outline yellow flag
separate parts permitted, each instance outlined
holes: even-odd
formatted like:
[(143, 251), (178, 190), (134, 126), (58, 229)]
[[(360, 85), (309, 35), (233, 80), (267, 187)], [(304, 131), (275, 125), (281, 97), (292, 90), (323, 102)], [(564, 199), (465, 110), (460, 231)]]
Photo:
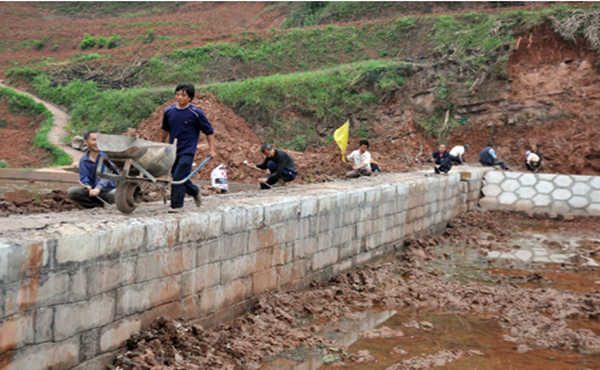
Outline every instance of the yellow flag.
[(346, 160), (344, 154), (348, 144), (349, 130), (349, 119), (348, 121), (335, 131), (333, 137), (336, 142), (340, 148), (342, 153), (342, 161), (346, 163)]

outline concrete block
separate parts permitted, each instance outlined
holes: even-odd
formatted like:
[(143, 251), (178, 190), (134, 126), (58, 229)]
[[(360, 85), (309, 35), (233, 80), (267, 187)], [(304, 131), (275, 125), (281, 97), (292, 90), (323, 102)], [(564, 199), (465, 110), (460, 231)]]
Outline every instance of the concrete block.
[(220, 254), (221, 260), (226, 260), (237, 257), (244, 254), (248, 253), (249, 247), (249, 232), (243, 232), (233, 235), (227, 235), (223, 236), (221, 245), (221, 249)]
[(354, 259), (347, 259), (339, 262), (334, 265), (333, 266), (333, 275), (338, 275), (349, 271), (356, 267), (356, 264)]
[(326, 267), (332, 265), (338, 261), (339, 256), (339, 252), (337, 248), (330, 248), (323, 250), (316, 253), (312, 256), (312, 271), (316, 271)]
[(332, 230), (331, 239), (331, 243), (330, 247), (335, 247), (349, 243), (354, 237), (355, 227), (353, 226), (348, 226)]
[(584, 208), (588, 206), (589, 202), (585, 197), (579, 196), (575, 196), (568, 200), (568, 203), (571, 207), (576, 208)]
[(569, 199), (572, 195), (569, 189), (566, 189), (561, 188), (554, 190), (551, 194), (552, 198), (556, 200), (565, 200)]
[(591, 179), (589, 183), (594, 189), (600, 189), (600, 177), (598, 176), (596, 176)]
[(589, 195), (589, 198), (592, 203), (600, 203), (600, 191), (594, 190), (596, 191), (592, 191)]
[(365, 245), (366, 251), (369, 251), (379, 247), (382, 243), (381, 241), (382, 237), (382, 233), (377, 233), (371, 235), (367, 237), (365, 237), (366, 244)]
[(343, 212), (352, 207), (349, 207), (350, 199), (349, 194), (348, 194), (344, 191), (337, 193), (335, 199), (335, 208), (336, 212)]
[(469, 183), (467, 182), (461, 182), (459, 185), (459, 190), (461, 193), (465, 193), (469, 192)]
[(293, 235), (288, 241), (293, 241), (307, 238), (311, 236), (311, 220), (307, 219), (302, 219), (291, 223), (286, 226), (292, 229)]
[(508, 180), (503, 181), (500, 186), (505, 192), (513, 192), (516, 190), (521, 186), (518, 180), (514, 179), (506, 179)]
[(142, 323), (140, 319), (134, 318), (125, 318), (109, 325), (101, 329), (100, 334), (100, 352), (107, 352), (116, 349), (125, 345), (126, 340), (134, 333), (142, 329)]
[(381, 187), (381, 202), (385, 202), (383, 203), (394, 201), (397, 197), (397, 187), (393, 184), (382, 184)]
[(246, 211), (246, 224), (244, 228), (245, 231), (248, 231), (252, 229), (256, 229), (264, 226), (264, 208), (261, 203), (256, 205), (244, 205), (243, 207)]
[(158, 251), (140, 256), (137, 260), (135, 270), (135, 283), (169, 276), (193, 269), (196, 263), (195, 254), (195, 249), (190, 247), (183, 247), (179, 248), (173, 248), (158, 250)]
[(201, 296), (200, 305), (202, 314), (207, 315), (211, 314), (215, 312), (219, 309), (223, 307), (224, 297), (224, 291), (222, 286), (218, 285), (204, 289), (200, 294)]
[(525, 212), (527, 212), (533, 209), (534, 205), (533, 201), (528, 199), (519, 199), (515, 204), (514, 209), (518, 211)]
[(522, 199), (530, 199), (534, 197), (537, 193), (535, 189), (532, 187), (526, 186), (524, 186), (517, 189), (516, 194)]
[(176, 300), (180, 300), (182, 296), (182, 282), (181, 275), (177, 275), (165, 278), (153, 280), (138, 284), (122, 287), (117, 290), (117, 302), (116, 306), (118, 318), (135, 313), (144, 311), (162, 304)]
[(551, 198), (549, 195), (543, 194), (539, 194), (535, 196), (532, 199), (535, 205), (535, 206), (542, 207), (548, 206), (551, 202)]
[(274, 229), (271, 227), (265, 227), (260, 229), (254, 230), (249, 233), (248, 241), (248, 245), (247, 252), (251, 253), (252, 252), (257, 251), (264, 248), (269, 248), (278, 245), (279, 241)]
[(480, 199), (479, 204), (482, 208), (487, 209), (491, 209), (499, 205), (498, 200), (499, 199), (492, 197), (487, 197)]
[(222, 225), (224, 216), (222, 212), (210, 211), (208, 218), (208, 222), (206, 225), (206, 229), (201, 230), (204, 237), (206, 239), (221, 237), (223, 233), (222, 230)]
[(539, 192), (537, 193), (545, 194), (549, 194), (555, 189), (553, 184), (551, 182), (545, 181), (540, 181), (535, 185), (535, 189)]
[(300, 206), (300, 218), (305, 218), (312, 217), (316, 215), (318, 211), (318, 201), (316, 198), (312, 197), (305, 197), (301, 199)]
[(31, 312), (26, 314), (17, 314), (4, 319), (0, 324), (0, 353), (13, 349), (17, 349), (23, 347), (24, 345), (34, 343), (34, 316)]
[(267, 270), (266, 270), (255, 273), (252, 277), (252, 292), (255, 296), (263, 292), (278, 287), (278, 272), (277, 268), (272, 268)]
[(537, 181), (537, 177), (533, 174), (529, 173), (524, 173), (526, 174), (522, 174), (519, 178), (519, 182), (524, 186), (531, 186), (535, 185)]
[(192, 216), (187, 216), (179, 220), (179, 238), (181, 243), (199, 242), (199, 241), (208, 239), (205, 233), (209, 226), (210, 213), (199, 213)]
[(112, 290), (114, 288), (132, 283), (135, 275), (135, 263), (130, 259), (127, 260), (109, 261), (94, 265), (86, 269), (87, 273), (87, 291), (90, 297), (92, 296)]
[(485, 176), (485, 181), (484, 179), (486, 185), (491, 184), (500, 184), (505, 178), (504, 173), (499, 171), (489, 171)]
[(363, 189), (354, 189), (349, 191), (343, 192), (349, 196), (349, 201), (348, 205), (351, 210), (354, 210), (361, 206), (365, 201), (366, 197), (365, 198), (365, 193)]
[(222, 271), (220, 262), (214, 262), (216, 263), (206, 264), (201, 266), (191, 271), (185, 272), (182, 277), (183, 289), (185, 296), (196, 294), (209, 287), (217, 285), (221, 283), (221, 273)]
[(103, 326), (113, 321), (115, 312), (115, 301), (112, 295), (105, 294), (97, 296), (80, 303), (74, 303), (56, 306), (54, 317), (54, 341), (60, 341), (70, 337), (78, 333), (94, 328)]
[(372, 205), (380, 203), (382, 198), (381, 189), (378, 187), (372, 187), (368, 188), (365, 188), (365, 202), (366, 204), (370, 204)]
[(584, 196), (591, 190), (590, 186), (586, 184), (581, 182), (577, 182), (571, 187), (570, 188), (571, 192), (575, 195), (579, 195)]
[(53, 317), (54, 313), (52, 308), (42, 308), (35, 311), (34, 318), (35, 343), (39, 343), (51, 341), (53, 338), (52, 327), (53, 329)]
[(246, 299), (251, 295), (252, 291), (252, 278), (248, 278), (246, 279), (241, 279), (230, 282), (222, 285), (224, 295), (223, 301), (224, 307), (226, 307), (240, 302)]
[(137, 220), (131, 220), (126, 226), (119, 223), (105, 233), (105, 237), (103, 237), (98, 241), (101, 254), (111, 255), (115, 253), (124, 253), (138, 250), (144, 244), (145, 234), (145, 224)]
[(23, 280), (19, 283), (13, 283), (6, 286), (5, 294), (6, 298), (5, 311), (5, 315), (11, 315), (15, 313), (32, 310), (35, 308), (68, 301), (69, 293), (69, 275), (65, 273), (56, 274), (52, 273), (44, 276), (35, 276), (31, 278)]
[(562, 187), (566, 188), (572, 186), (570, 185), (574, 182), (573, 180), (570, 176), (566, 175), (558, 175), (553, 181), (556, 186), (558, 187)]
[(323, 215), (333, 210), (335, 210), (337, 193), (327, 193), (316, 196), (317, 202), (318, 200), (317, 207), (317, 215)]
[(161, 248), (170, 247), (174, 246), (178, 241), (179, 220), (172, 217), (158, 220), (149, 219), (144, 222), (146, 225), (146, 248), (149, 250), (153, 250)]
[(286, 199), (284, 203), (280, 201), (276, 203), (266, 204), (264, 210), (264, 219), (266, 225), (273, 225), (285, 222), (292, 220), (296, 220), (300, 218), (301, 212), (300, 201), (296, 198)]
[(567, 202), (563, 201), (554, 201), (551, 206), (552, 211), (560, 214), (564, 214), (569, 213), (572, 209)]
[(361, 239), (356, 239), (354, 240), (353, 240), (349, 243), (339, 248), (339, 259), (342, 260), (351, 258), (359, 254), (360, 254), (361, 250), (362, 242), (361, 244)]
[(499, 204), (504, 205), (510, 205), (516, 202), (517, 201), (517, 197), (514, 193), (508, 192), (504, 192), (506, 193), (502, 193), (498, 198), (498, 200)]
[(116, 357), (116, 353), (112, 352), (108, 352), (95, 357), (95, 358), (85, 362), (79, 364), (71, 370), (94, 370), (110, 368), (111, 365)]
[(320, 251), (330, 248), (333, 243), (332, 239), (333, 237), (333, 232), (331, 231), (326, 231), (328, 232), (320, 233), (317, 237), (317, 250)]
[(247, 224), (247, 210), (243, 208), (239, 207), (221, 207), (224, 216), (222, 219), (222, 229), (225, 234), (235, 234), (246, 230)]
[(0, 284), (4, 284), (39, 274), (39, 273), (44, 266), (49, 266), (49, 257), (51, 247), (45, 242), (37, 241), (29, 243), (15, 243), (8, 240), (0, 240)]
[(356, 209), (353, 209), (343, 212), (342, 220), (342, 224), (343, 226), (354, 225), (357, 221), (358, 216), (358, 212)]
[(294, 241), (294, 260), (298, 260), (303, 259), (312, 255), (317, 251), (317, 237), (308, 237), (310, 238), (301, 239)]
[(196, 267), (216, 262), (221, 261), (221, 252), (222, 248), (223, 240), (222, 238), (218, 238), (207, 241), (204, 241), (199, 244), (196, 249)]
[(302, 280), (309, 274), (311, 267), (311, 259), (301, 259), (293, 262), (282, 266), (277, 266), (278, 286), (285, 286)]
[(79, 337), (75, 337), (59, 343), (46, 343), (28, 347), (16, 353), (9, 364), (4, 368), (7, 370), (42, 369), (69, 369), (76, 365), (79, 359), (79, 346), (80, 344)]
[(551, 174), (539, 173), (535, 175), (537, 176), (539, 180), (550, 182), (558, 175), (554, 174)]
[[(248, 277), (256, 271), (256, 262), (257, 254), (248, 254), (242, 256), (222, 261), (221, 280), (222, 283), (227, 283), (233, 280)], [(262, 253), (270, 249), (264, 249), (256, 253)], [(277, 246), (272, 248), (278, 248)]]
[(98, 246), (98, 236), (94, 233), (85, 233), (87, 234), (70, 235), (72, 236), (63, 237), (57, 240), (56, 251), (56, 260), (60, 265), (68, 262), (81, 262), (97, 258), (100, 254), (100, 250)]
[(69, 301), (73, 302), (85, 299), (87, 295), (87, 284), (86, 269), (80, 269), (73, 273), (70, 277), (70, 288)]
[(600, 214), (600, 204), (590, 204), (586, 209), (587, 213), (590, 215), (595, 216), (599, 216)]
[(100, 351), (100, 329), (93, 329), (80, 334), (80, 339), (79, 358), (80, 362), (87, 361), (95, 358)]

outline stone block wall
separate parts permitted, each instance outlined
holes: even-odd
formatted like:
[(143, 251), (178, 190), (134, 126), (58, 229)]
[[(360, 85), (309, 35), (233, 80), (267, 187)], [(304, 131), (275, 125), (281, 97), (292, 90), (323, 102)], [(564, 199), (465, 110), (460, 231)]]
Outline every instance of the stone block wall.
[(596, 216), (600, 215), (600, 177), (590, 176), (542, 174), (496, 171), (491, 171), (485, 175), (483, 191), (483, 197), (480, 201), (480, 205), (486, 209), (501, 209), (545, 213), (550, 212), (565, 215), (587, 215)]
[(305, 287), (313, 280), (321, 281), (364, 264), (392, 257), (402, 246), (405, 237), (440, 231), (453, 216), (477, 205), (474, 200), (480, 189), (480, 175), (475, 169), (468, 177), (455, 172), (447, 176), (389, 175), (364, 180), (277, 190), (260, 197), (222, 197), (221, 205), (171, 216), (163, 213), (125, 217), (120, 215), (91, 222), (51, 222), (35, 233), (17, 228), (0, 239), (0, 309), (0, 369), (99, 369), (111, 362), (115, 353), (132, 333), (143, 328), (160, 315), (199, 320), (203, 325), (210, 326), (236, 316), (248, 309), (259, 294), (274, 288), (289, 290)]

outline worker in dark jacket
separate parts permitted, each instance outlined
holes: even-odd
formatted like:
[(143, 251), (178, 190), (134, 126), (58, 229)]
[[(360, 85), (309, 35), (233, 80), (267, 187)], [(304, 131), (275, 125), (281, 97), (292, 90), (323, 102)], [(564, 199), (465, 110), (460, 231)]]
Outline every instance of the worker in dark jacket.
[(479, 162), (484, 166), (494, 166), (498, 165), (505, 170), (509, 170), (509, 169), (502, 160), (498, 160), (497, 156), (493, 148), (494, 144), (491, 142), (486, 145), (488, 146), (481, 151)]
[(448, 151), (446, 151), (446, 144), (440, 144), (438, 150), (432, 153), (432, 157), (434, 161), (434, 171), (439, 174), (441, 172), (446, 173), (450, 170), (452, 166), (450, 163), (450, 155)]
[(266, 157), (262, 164), (257, 164), (256, 167), (262, 170), (268, 169), (270, 171), (270, 175), (259, 179), (261, 189), (269, 189), (279, 181), (288, 182), (292, 181), (296, 178), (298, 171), (296, 166), (292, 158), (282, 150), (276, 149), (274, 144), (265, 144), (261, 146), (261, 151)]

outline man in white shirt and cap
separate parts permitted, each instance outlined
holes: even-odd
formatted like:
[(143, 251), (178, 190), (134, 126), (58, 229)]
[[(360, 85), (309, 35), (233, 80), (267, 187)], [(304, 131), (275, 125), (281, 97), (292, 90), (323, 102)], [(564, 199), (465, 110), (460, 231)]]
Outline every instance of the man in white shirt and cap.
[(541, 160), (539, 156), (534, 152), (530, 151), (526, 151), (526, 166), (528, 170), (537, 173), (541, 164)]
[(465, 163), (465, 159), (464, 156), (466, 151), (470, 148), (469, 144), (464, 144), (464, 146), (459, 145), (455, 146), (451, 149), (449, 153), (450, 155), (450, 163), (452, 164), (456, 164), (460, 165)]
[(370, 146), (368, 140), (360, 140), (359, 145), (359, 149), (355, 150), (350, 155), (346, 156), (347, 159), (353, 161), (353, 170), (345, 174), (345, 178), (356, 178), (362, 176), (369, 176), (372, 174), (371, 167), (371, 154), (367, 150)]

